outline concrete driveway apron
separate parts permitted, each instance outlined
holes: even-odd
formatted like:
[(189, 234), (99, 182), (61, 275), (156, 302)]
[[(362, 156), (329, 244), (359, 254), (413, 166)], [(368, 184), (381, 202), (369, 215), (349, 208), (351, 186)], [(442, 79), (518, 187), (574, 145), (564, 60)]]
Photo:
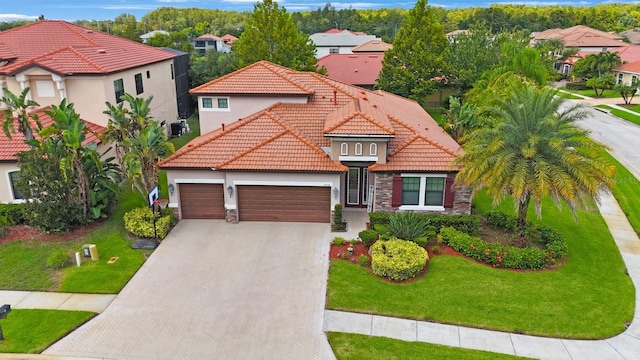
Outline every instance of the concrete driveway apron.
[(335, 359), (323, 330), (323, 320), (328, 260), (329, 224), (245, 222), (236, 225), (214, 220), (186, 220), (180, 222), (106, 310), (91, 321), (47, 349), (44, 354), (112, 359)]

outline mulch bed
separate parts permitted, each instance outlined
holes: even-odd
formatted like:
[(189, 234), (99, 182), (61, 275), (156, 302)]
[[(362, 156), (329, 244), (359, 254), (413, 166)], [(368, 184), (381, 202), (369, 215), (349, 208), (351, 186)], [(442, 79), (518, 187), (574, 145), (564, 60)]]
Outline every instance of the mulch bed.
[(0, 244), (4, 244), (16, 241), (35, 241), (58, 242), (74, 240), (85, 235), (92, 232), (102, 225), (103, 221), (96, 221), (92, 223), (62, 234), (47, 234), (34, 227), (26, 225), (18, 225), (10, 226), (4, 236), (0, 236)]

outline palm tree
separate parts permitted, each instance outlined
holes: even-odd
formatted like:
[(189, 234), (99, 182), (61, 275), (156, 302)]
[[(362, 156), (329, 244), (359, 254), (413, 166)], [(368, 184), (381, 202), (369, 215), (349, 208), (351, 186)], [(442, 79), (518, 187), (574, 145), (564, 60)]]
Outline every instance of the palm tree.
[(28, 108), (38, 106), (40, 105), (36, 102), (27, 98), (30, 89), (27, 86), (18, 97), (7, 89), (4, 89), (5, 96), (0, 99), (0, 103), (4, 103), (7, 107), (4, 111), (4, 117), (2, 127), (6, 136), (10, 139), (12, 133), (15, 133), (14, 122), (14, 117), (18, 118), (18, 132), (23, 134), (25, 141), (31, 140), (34, 138), (31, 120), (35, 121), (38, 128), (42, 127), (35, 113), (30, 113)]
[(527, 212), (530, 202), (534, 202), (537, 215), (541, 217), (541, 199), (548, 195), (559, 205), (563, 199), (573, 212), (576, 204), (585, 194), (596, 199), (600, 190), (609, 188), (613, 184), (614, 167), (603, 160), (599, 151), (601, 147), (587, 137), (588, 133), (573, 126), (576, 121), (585, 117), (586, 113), (579, 105), (562, 108), (562, 99), (554, 96), (556, 92), (551, 89), (540, 90), (529, 85), (513, 88), (510, 96), (499, 100), (489, 111), (494, 117), (494, 125), (481, 128), (469, 134), (463, 147), (464, 153), (456, 162), (463, 166), (456, 179), (458, 184), (471, 186), (475, 189), (484, 188), (493, 196), (494, 205), (500, 202), (507, 195), (513, 196), (518, 214), (518, 231), (522, 237), (525, 233)]

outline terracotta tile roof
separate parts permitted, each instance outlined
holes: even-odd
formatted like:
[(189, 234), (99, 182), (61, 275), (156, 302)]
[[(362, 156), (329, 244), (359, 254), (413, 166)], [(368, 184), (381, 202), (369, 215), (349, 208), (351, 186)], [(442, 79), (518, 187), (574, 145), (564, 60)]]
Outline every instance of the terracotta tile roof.
[(43, 67), (57, 74), (105, 74), (120, 71), (174, 58), (173, 53), (74, 24), (62, 21), (44, 20), (5, 31), (0, 32), (0, 59), (10, 59), (9, 63), (4, 66), (0, 67), (0, 74), (10, 75), (27, 68), (35, 66)]
[(205, 34), (195, 38), (198, 40), (210, 40), (223, 41), (223, 38), (217, 36), (212, 34)]
[[(264, 76), (276, 75), (275, 79), (300, 89), (307, 89), (308, 102), (304, 103), (278, 103), (255, 114), (235, 122), (213, 132), (200, 136), (168, 158), (158, 164), (163, 168), (211, 168), (225, 170), (256, 170), (342, 172), (347, 169), (337, 161), (333, 161), (321, 148), (331, 146), (330, 136), (376, 136), (390, 139), (389, 148), (392, 152), (387, 164), (371, 166), (372, 171), (448, 171), (451, 161), (461, 153), (461, 147), (446, 133), (437, 124), (417, 102), (382, 91), (369, 91), (315, 73), (294, 71), (262, 61), (204, 85), (213, 84), (220, 93), (227, 93), (220, 83), (227, 83), (238, 93), (251, 93)], [(270, 95), (291, 95), (291, 86), (274, 86)]]
[(640, 61), (635, 61), (635, 62), (624, 64), (614, 69), (616, 71), (634, 73), (640, 73)]
[(364, 52), (384, 52), (389, 49), (393, 47), (392, 44), (389, 44), (381, 40), (371, 40), (360, 45), (354, 47), (350, 50), (355, 53)]
[(532, 36), (537, 41), (555, 38), (561, 39), (566, 47), (610, 47), (623, 46), (626, 44), (621, 41), (622, 37), (616, 34), (605, 32), (582, 25), (578, 25), (564, 29), (551, 29), (541, 32), (533, 33)]
[(191, 90), (190, 94), (262, 94), (266, 95), (277, 94), (300, 95), (310, 95), (314, 91), (300, 84), (285, 75), (291, 70), (265, 61), (260, 61), (234, 72), (204, 84)]
[(378, 76), (382, 68), (382, 61), (385, 54), (377, 53), (372, 53), (368, 54), (361, 53), (357, 54), (330, 54), (318, 59), (318, 67), (325, 66), (328, 76), (334, 79), (360, 86), (374, 86), (377, 82)]
[(640, 45), (635, 45), (627, 44), (620, 47), (607, 49), (608, 52), (614, 52), (618, 54), (621, 59), (623, 63), (630, 63), (640, 61)]
[(232, 45), (238, 38), (230, 34), (226, 34), (221, 37), (225, 43), (225, 44), (230, 45)]
[[(11, 139), (7, 138), (3, 131), (0, 131), (0, 161), (16, 161), (17, 159), (16, 155), (20, 152), (29, 150), (29, 146), (25, 143), (23, 134), (18, 132), (11, 135)], [(96, 135), (101, 135), (106, 129), (105, 127), (89, 122), (85, 120), (85, 123), (91, 132), (86, 134), (84, 144), (96, 143), (100, 143), (100, 141)], [(34, 111), (37, 115), (43, 127), (43, 128), (51, 125), (53, 121), (45, 112), (45, 110), (51, 110), (51, 107), (44, 107)], [(0, 123), (2, 123), (4, 118), (4, 113), (0, 111)], [(32, 120), (32, 126), (36, 129), (36, 124)], [(16, 122), (14, 128), (17, 130), (17, 120)], [(35, 131), (33, 135), (37, 135)]]

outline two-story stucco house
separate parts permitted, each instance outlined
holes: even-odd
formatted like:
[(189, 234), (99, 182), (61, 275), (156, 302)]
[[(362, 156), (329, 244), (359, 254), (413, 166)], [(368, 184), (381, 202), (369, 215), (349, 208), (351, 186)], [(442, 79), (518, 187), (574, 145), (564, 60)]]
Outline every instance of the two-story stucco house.
[(315, 33), (310, 36), (311, 41), (315, 44), (316, 48), (315, 58), (321, 58), (330, 54), (353, 54), (352, 48), (359, 46), (370, 41), (382, 41), (374, 35), (370, 35), (360, 32), (354, 32), (346, 30), (331, 29), (321, 33)]
[(386, 92), (365, 90), (312, 72), (298, 72), (263, 60), (191, 90), (197, 97), (202, 135), (195, 139), (159, 164), (167, 172), (170, 194), (170, 206), (176, 208), (181, 218), (216, 218), (234, 222), (240, 220), (329, 222), (334, 204), (377, 211), (419, 211), (445, 213), (469, 213), (470, 192), (454, 189), (453, 180), (457, 170), (451, 163), (461, 152), (460, 146), (440, 128), (418, 103)]
[[(35, 101), (42, 107), (59, 104), (64, 99), (73, 104), (75, 109), (85, 121), (104, 127), (108, 124), (108, 116), (102, 113), (106, 108), (105, 102), (118, 103), (125, 92), (137, 97), (153, 96), (151, 114), (157, 121), (174, 122), (178, 116), (175, 77), (173, 61), (177, 54), (63, 21), (43, 20), (5, 31), (0, 32), (0, 95), (6, 89), (18, 95), (26, 88), (30, 88), (28, 98)], [(17, 168), (13, 153), (1, 160), (0, 177), (0, 202), (16, 201), (6, 181)], [(0, 148), (10, 148), (4, 139), (0, 138)], [(6, 105), (0, 102), (0, 112)]]

